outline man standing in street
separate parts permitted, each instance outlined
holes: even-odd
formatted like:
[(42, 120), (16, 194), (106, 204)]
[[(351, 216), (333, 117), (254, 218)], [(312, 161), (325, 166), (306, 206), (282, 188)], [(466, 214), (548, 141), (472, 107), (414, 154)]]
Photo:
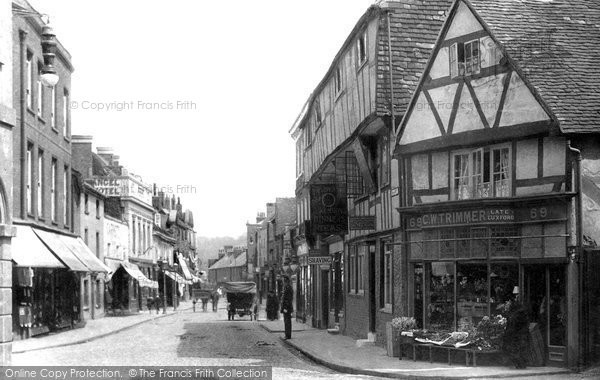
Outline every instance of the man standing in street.
[(293, 291), (292, 287), (290, 283), (290, 279), (288, 276), (284, 276), (284, 286), (282, 299), (281, 306), (281, 311), (283, 315), (285, 332), (285, 339), (291, 339), (292, 326), (291, 325), (291, 320), (293, 309)]

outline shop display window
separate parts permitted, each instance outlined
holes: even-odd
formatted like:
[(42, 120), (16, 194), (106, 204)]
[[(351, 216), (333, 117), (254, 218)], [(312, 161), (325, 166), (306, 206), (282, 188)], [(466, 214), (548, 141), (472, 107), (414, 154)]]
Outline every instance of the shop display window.
[(457, 311), (458, 329), (462, 331), (467, 331), (473, 329), (482, 318), (488, 315), (488, 287), (487, 264), (457, 264)]
[(489, 242), (487, 238), (488, 236), (488, 229), (485, 227), (478, 228), (471, 228), (471, 235), (472, 239), (470, 243), (471, 253), (471, 257), (476, 258), (484, 258), (488, 256), (488, 250)]
[(427, 265), (429, 272), (429, 292), (424, 292), (428, 299), (426, 310), (428, 328), (440, 331), (454, 331), (454, 263), (450, 262), (434, 262)]
[(455, 239), (454, 241), (455, 233), (455, 229), (450, 228), (440, 229), (440, 258), (455, 258)]
[(511, 238), (512, 237), (519, 236), (519, 228), (514, 225), (505, 225), (501, 226), (494, 226), (490, 228), (491, 236), (491, 255), (498, 257), (518, 256), (519, 252), (519, 239)]
[(414, 310), (413, 314), (418, 326), (423, 326), (423, 264), (415, 264), (414, 267), (413, 279), (414, 289), (414, 296), (413, 300)]

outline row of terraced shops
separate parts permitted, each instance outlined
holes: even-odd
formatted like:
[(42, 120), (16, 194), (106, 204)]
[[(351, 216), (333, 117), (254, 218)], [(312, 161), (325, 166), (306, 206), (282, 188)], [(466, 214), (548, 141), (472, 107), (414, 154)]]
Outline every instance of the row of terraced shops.
[[(296, 172), (297, 226), (294, 241), (299, 268), (297, 272), (297, 318), (320, 328), (334, 328), (365, 343), (385, 345), (390, 338), (388, 323), (396, 316), (413, 316), (421, 328), (437, 331), (469, 331), (485, 317), (501, 313), (499, 306), (518, 296), (528, 308), (530, 321), (540, 329), (545, 364), (576, 367), (592, 363), (600, 354), (600, 286), (594, 277), (600, 268), (597, 243), (600, 239), (600, 136), (597, 87), (588, 74), (598, 71), (588, 63), (599, 57), (591, 46), (598, 37), (590, 37), (589, 21), (600, 14), (598, 6), (582, 0), (577, 5), (590, 7), (594, 12), (579, 13), (574, 5), (568, 18), (557, 4), (531, 1), (398, 1), (384, 1), (370, 7), (348, 36), (327, 73), (308, 100), (290, 132), (296, 143)], [(506, 12), (523, 15), (507, 22)]]

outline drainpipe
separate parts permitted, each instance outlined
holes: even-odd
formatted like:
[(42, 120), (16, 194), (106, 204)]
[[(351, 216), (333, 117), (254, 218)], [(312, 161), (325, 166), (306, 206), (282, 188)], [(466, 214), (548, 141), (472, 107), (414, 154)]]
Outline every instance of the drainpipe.
[(391, 15), (390, 17), (391, 12), (386, 12), (387, 22), (388, 44), (389, 66), (389, 71), (390, 93), (390, 107), (391, 117), (392, 131), (396, 130), (395, 129), (395, 121), (394, 98), (394, 94), (393, 71), (393, 58), (391, 42)]
[(19, 33), (20, 47), (20, 71), (19, 75), (20, 81), (20, 165), (21, 169), (20, 174), (20, 183), (21, 187), (20, 196), (20, 213), (21, 219), (25, 220), (27, 215), (27, 194), (26, 187), (27, 185), (26, 174), (28, 170), (26, 166), (26, 158), (27, 144), (25, 130), (26, 102), (26, 98), (25, 94), (26, 90), (25, 77), (25, 64), (27, 51), (25, 43), (27, 32), (20, 29)]
[(575, 307), (569, 309), (574, 315), (568, 319), (573, 325), (571, 331), (576, 331), (578, 336), (574, 341), (569, 338), (572, 334), (569, 334), (567, 344), (572, 343), (573, 347), (576, 351), (577, 361), (569, 360), (570, 364), (582, 369), (584, 362), (584, 351), (585, 327), (581, 320), (583, 305), (580, 299), (583, 294), (583, 281), (582, 264), (584, 259), (583, 254), (583, 234), (582, 177), (581, 169), (582, 155), (580, 150), (572, 147), (570, 139), (567, 142), (567, 148), (576, 155), (575, 162), (575, 179), (576, 193), (577, 197), (575, 206), (576, 210), (576, 232), (577, 260), (569, 262), (568, 271), (569, 277), (574, 276), (575, 284), (571, 285), (571, 280), (567, 284), (567, 290), (571, 289), (576, 295), (571, 302), (576, 302)]

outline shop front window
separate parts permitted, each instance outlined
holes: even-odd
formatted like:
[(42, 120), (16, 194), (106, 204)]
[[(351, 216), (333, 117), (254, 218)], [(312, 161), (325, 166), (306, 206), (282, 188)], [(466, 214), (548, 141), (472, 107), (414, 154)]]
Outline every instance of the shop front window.
[(423, 264), (414, 264), (414, 297), (413, 301), (414, 309), (413, 315), (416, 321), (418, 326), (423, 326)]
[(462, 331), (470, 330), (475, 327), (482, 318), (488, 314), (488, 306), (487, 299), (488, 291), (487, 264), (457, 264), (457, 305), (458, 329)]
[(448, 262), (434, 262), (429, 264), (429, 294), (425, 293), (429, 298), (427, 305), (427, 316), (428, 328), (440, 331), (450, 331), (454, 330), (454, 263)]
[(491, 236), (491, 255), (498, 257), (513, 257), (518, 256), (519, 250), (519, 239), (515, 238), (515, 237), (519, 236), (519, 228), (514, 225), (506, 225), (504, 226), (494, 226), (490, 228)]

